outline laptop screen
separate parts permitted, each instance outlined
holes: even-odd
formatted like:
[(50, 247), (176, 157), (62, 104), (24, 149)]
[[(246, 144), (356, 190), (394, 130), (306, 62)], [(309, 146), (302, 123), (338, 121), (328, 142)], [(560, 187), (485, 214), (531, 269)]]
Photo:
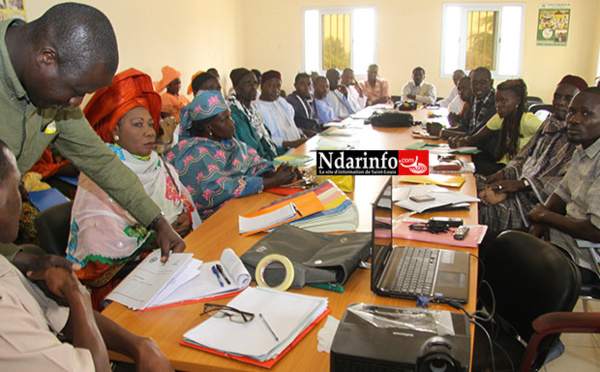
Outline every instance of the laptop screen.
[(388, 256), (393, 244), (392, 229), (393, 206), (392, 195), (392, 177), (388, 177), (382, 189), (379, 193), (377, 197), (373, 202), (372, 209), (372, 239), (371, 272), (371, 285), (372, 289), (376, 286), (384, 268), (384, 260)]

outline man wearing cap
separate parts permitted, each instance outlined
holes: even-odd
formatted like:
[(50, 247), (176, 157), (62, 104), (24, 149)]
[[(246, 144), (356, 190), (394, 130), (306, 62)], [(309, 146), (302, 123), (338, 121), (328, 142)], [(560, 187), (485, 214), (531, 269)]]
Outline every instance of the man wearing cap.
[(485, 184), (478, 179), (478, 189), (484, 189), (480, 194), (482, 202), (479, 207), (479, 222), (489, 226), (491, 232), (497, 232), (509, 229), (523, 229), (528, 226), (527, 214), (536, 204), (545, 202), (554, 191), (565, 174), (570, 160), (575, 149), (575, 144), (569, 142), (567, 135), (567, 126), (565, 121), (569, 105), (576, 94), (587, 88), (587, 83), (579, 76), (567, 75), (560, 81), (555, 90), (553, 98), (553, 114), (547, 118), (536, 133), (514, 158), (508, 164), (505, 168), (490, 176), (485, 180)]
[(264, 119), (266, 127), (270, 130), (274, 143), (287, 149), (298, 147), (308, 139), (297, 126), (294, 121), (294, 108), (284, 99), (280, 95), (282, 80), (282, 75), (277, 71), (271, 70), (264, 73), (261, 77), (261, 94), (259, 100), (255, 101), (256, 106), (262, 115)]
[[(118, 52), (115, 34), (108, 18), (96, 9), (82, 4), (66, 3), (51, 7), (42, 17), (27, 24), (15, 19), (0, 21), (0, 112), (0, 135), (16, 156), (19, 171), (22, 175), (37, 161), (50, 143), (77, 167), (94, 181), (143, 225), (157, 231), (157, 241), (162, 248), (163, 260), (167, 258), (169, 250), (184, 251), (185, 244), (164, 217), (160, 209), (146, 194), (137, 176), (127, 168), (93, 131), (79, 107), (85, 94), (90, 93), (110, 84), (118, 64)], [(54, 256), (45, 257), (42, 262), (37, 258), (26, 254), (16, 245), (0, 245), (0, 252), (23, 271), (36, 270), (47, 264), (61, 264), (65, 262)]]
[(265, 125), (264, 120), (261, 114), (252, 102), (256, 99), (258, 82), (255, 73), (245, 68), (238, 68), (231, 71), (230, 76), (233, 85), (234, 91), (228, 98), (228, 102), (231, 112), (231, 118), (235, 124), (235, 132), (234, 136), (237, 140), (245, 143), (250, 147), (256, 150), (260, 157), (268, 160), (272, 160), (276, 157), (285, 153), (285, 148), (276, 146), (271, 137), (271, 133)]
[(166, 92), (161, 95), (162, 104), (161, 115), (162, 118), (173, 117), (179, 123), (181, 110), (191, 102), (183, 95), (179, 94), (181, 87), (180, 72), (169, 66), (164, 66), (162, 69), (162, 79), (159, 81), (154, 83), (155, 85), (156, 92), (159, 93), (166, 88)]

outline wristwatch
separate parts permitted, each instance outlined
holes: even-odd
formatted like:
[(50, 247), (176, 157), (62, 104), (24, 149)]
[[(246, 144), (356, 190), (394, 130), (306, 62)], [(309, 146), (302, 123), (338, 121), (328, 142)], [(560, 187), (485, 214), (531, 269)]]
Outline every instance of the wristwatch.
[(530, 182), (526, 179), (524, 178), (520, 181), (522, 181), (524, 186), (525, 186), (525, 189), (529, 189), (531, 186)]

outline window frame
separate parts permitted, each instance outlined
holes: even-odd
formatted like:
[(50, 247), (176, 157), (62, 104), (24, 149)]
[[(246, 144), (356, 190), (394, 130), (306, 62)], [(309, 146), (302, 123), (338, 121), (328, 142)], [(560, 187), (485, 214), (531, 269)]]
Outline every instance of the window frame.
[[(495, 2), (493, 3), (444, 3), (442, 11), (442, 31), (440, 73), (441, 78), (450, 78), (454, 70), (459, 69), (465, 69), (466, 63), (467, 39), (467, 17), (469, 11), (498, 11), (498, 30), (495, 41), (496, 54), (495, 57), (495, 63), (496, 69), (492, 71), (493, 77), (499, 79), (507, 79), (520, 77), (522, 75), (525, 34), (526, 2), (519, 2), (503, 3)], [(506, 17), (505, 10), (509, 7), (519, 7), (521, 10), (520, 31), (518, 35), (519, 44), (517, 50), (512, 54), (517, 56), (516, 71), (513, 73), (502, 73), (499, 71), (503, 69), (502, 59), (508, 52), (503, 48), (502, 39), (510, 30), (510, 25), (503, 23)], [(449, 35), (447, 21), (447, 12), (450, 7), (456, 7), (460, 8), (460, 29), (458, 33), (458, 42)], [(458, 60), (445, 60), (449, 57), (448, 49), (459, 44)], [(449, 67), (447, 71), (445, 66), (458, 62), (454, 67)], [(457, 30), (453, 30), (455, 35)]]
[[(350, 14), (350, 29), (351, 35), (350, 58), (351, 67), (355, 72), (355, 76), (360, 77), (366, 76), (366, 73), (368, 65), (363, 68), (355, 66), (355, 43), (354, 32), (357, 20), (353, 11), (365, 9), (372, 10), (374, 13), (373, 38), (373, 58), (371, 63), (377, 63), (377, 16), (378, 6), (374, 5), (366, 6), (352, 6), (330, 7), (310, 7), (302, 8), (302, 70), (308, 73), (316, 71), (321, 75), (325, 75), (326, 70), (322, 70), (323, 62), (323, 34), (322, 15), (327, 14)], [(318, 11), (318, 27), (317, 36), (318, 62), (319, 68), (315, 71), (312, 67), (307, 67), (307, 47), (306, 14), (307, 11)], [(338, 66), (337, 69), (342, 69), (346, 66)]]

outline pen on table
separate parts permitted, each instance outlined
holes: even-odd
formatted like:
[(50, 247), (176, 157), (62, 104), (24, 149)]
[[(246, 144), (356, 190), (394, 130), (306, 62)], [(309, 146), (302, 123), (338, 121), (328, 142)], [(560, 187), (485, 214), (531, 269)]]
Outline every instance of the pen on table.
[(217, 267), (213, 265), (212, 267), (212, 271), (216, 277), (221, 287), (224, 287), (224, 285), (219, 276), (219, 273)]
[(298, 215), (302, 217), (303, 215), (296, 205), (294, 203), (290, 203), (293, 208)]
[(218, 271), (225, 280), (229, 286), (231, 284), (230, 280), (225, 276), (224, 271), (221, 265), (220, 264), (216, 264), (217, 269)]
[(262, 320), (268, 329), (274, 337), (276, 341), (279, 341), (279, 339), (271, 327), (267, 322), (262, 313), (259, 313), (259, 316)]

